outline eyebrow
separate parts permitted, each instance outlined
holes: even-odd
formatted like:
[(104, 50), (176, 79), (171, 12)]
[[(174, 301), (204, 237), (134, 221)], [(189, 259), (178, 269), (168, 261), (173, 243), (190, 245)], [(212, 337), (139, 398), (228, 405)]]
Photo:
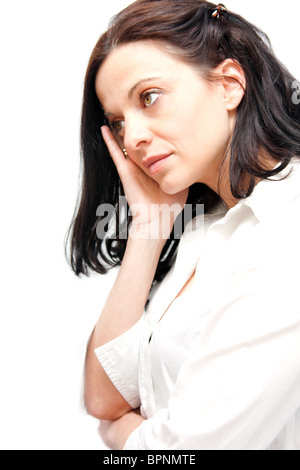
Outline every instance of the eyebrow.
[(143, 83), (149, 81), (154, 80), (159, 78), (161, 77), (149, 77), (151, 78), (147, 78), (139, 80), (129, 91), (128, 93), (128, 97), (131, 98), (136, 88)]
[[(131, 98), (133, 94), (137, 87), (145, 82), (150, 81), (161, 78), (162, 77), (149, 77), (151, 78), (147, 78), (139, 80), (129, 91), (128, 93), (128, 97)], [(105, 112), (105, 116), (108, 117), (113, 116), (113, 113)]]

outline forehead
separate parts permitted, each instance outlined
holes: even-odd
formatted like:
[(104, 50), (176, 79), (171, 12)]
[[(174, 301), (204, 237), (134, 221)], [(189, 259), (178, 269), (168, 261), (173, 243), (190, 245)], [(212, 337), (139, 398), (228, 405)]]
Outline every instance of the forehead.
[(96, 90), (99, 100), (103, 103), (107, 98), (117, 87), (119, 92), (124, 91), (128, 92), (135, 83), (141, 80), (156, 77), (163, 77), (167, 78), (178, 74), (182, 70), (183, 62), (170, 53), (161, 45), (148, 42), (139, 42), (127, 44), (119, 46), (112, 51), (105, 60), (99, 69), (96, 78)]

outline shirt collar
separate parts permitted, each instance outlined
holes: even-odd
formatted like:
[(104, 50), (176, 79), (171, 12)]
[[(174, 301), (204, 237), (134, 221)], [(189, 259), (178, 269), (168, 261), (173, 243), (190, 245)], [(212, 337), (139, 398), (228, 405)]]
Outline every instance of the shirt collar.
[(279, 174), (268, 180), (263, 180), (258, 183), (254, 189), (252, 194), (247, 198), (238, 202), (238, 203), (233, 209), (238, 209), (238, 206), (246, 206), (250, 208), (259, 222), (260, 222), (281, 211), (288, 204), (298, 196), (300, 195), (300, 161), (295, 159), (283, 170)]
[(212, 223), (224, 224), (241, 214), (246, 208), (251, 210), (256, 218), (259, 222), (263, 221), (282, 210), (294, 199), (300, 195), (300, 160), (294, 160), (289, 165), (271, 180), (261, 180), (255, 187), (252, 194), (248, 198), (241, 200), (229, 210), (228, 210), (223, 202), (220, 202), (212, 214), (207, 214), (199, 217), (199, 226), (195, 230), (193, 227), (195, 220), (190, 221), (187, 225), (181, 239), (175, 265), (175, 272), (180, 271), (184, 277), (183, 270), (188, 278), (198, 261), (203, 245), (203, 240), (207, 230)]

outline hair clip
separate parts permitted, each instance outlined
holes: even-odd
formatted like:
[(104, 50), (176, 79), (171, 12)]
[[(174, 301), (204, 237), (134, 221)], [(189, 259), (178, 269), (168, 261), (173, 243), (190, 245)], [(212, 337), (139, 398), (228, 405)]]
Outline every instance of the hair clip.
[(218, 4), (218, 5), (216, 8), (216, 10), (214, 10), (211, 16), (213, 18), (220, 21), (224, 21), (223, 20), (228, 18), (228, 12), (226, 7), (222, 4)]

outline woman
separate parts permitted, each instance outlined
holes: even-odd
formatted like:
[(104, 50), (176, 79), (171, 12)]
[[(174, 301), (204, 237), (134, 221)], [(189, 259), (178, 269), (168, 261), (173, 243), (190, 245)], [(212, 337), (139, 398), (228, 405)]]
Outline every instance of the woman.
[[(103, 274), (111, 266), (121, 265), (115, 282), (88, 344), (85, 373), (85, 400), (88, 412), (101, 420), (101, 434), (106, 443), (113, 449), (300, 449), (300, 310), (297, 292), (300, 260), (299, 240), (300, 174), (298, 167), (300, 152), (300, 110), (293, 97), (295, 80), (273, 55), (266, 36), (239, 16), (227, 11), (224, 6), (198, 0), (138, 0), (115, 17), (109, 29), (99, 40), (92, 54), (86, 75), (82, 119), (83, 189), (72, 230), (71, 260), (74, 272), (87, 274), (89, 268)], [(193, 209), (194, 220), (187, 223), (179, 244), (173, 222), (187, 206)], [(124, 193), (130, 209), (128, 214), (121, 203)], [(204, 215), (196, 211), (204, 204)]]

